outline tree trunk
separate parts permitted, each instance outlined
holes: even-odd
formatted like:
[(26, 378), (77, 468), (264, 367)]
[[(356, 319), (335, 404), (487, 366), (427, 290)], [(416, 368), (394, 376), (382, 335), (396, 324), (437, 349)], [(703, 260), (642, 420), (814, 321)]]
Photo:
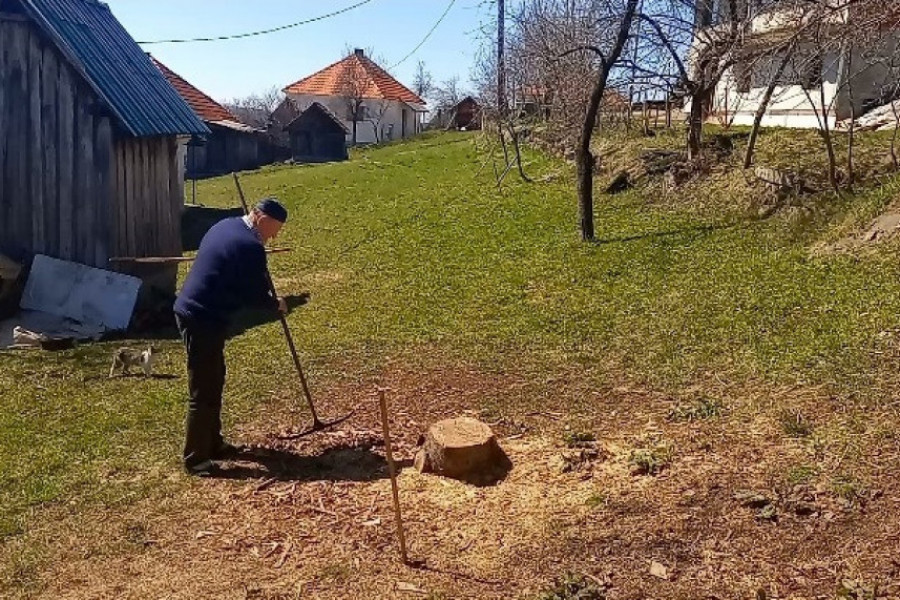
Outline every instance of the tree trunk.
[(576, 150), (577, 188), (582, 241), (593, 241), (595, 237), (593, 214), (593, 180), (594, 158), (590, 148), (593, 134), (596, 125), (599, 108), (607, 83), (611, 68), (617, 63), (628, 40), (637, 6), (638, 0), (628, 0), (615, 43), (608, 57), (601, 59), (597, 77), (582, 124), (579, 140)]
[[(855, 101), (853, 90), (854, 88), (852, 80), (847, 86), (847, 91), (850, 108), (850, 112), (848, 136), (847, 163), (847, 183), (851, 188), (855, 179), (854, 166), (855, 121), (857, 116), (854, 105)], [(853, 45), (851, 44), (847, 53), (847, 57), (848, 64), (847, 69), (849, 73), (853, 73)]]
[(837, 177), (837, 159), (830, 129), (829, 118), (830, 107), (826, 102), (824, 84), (820, 84), (819, 88), (820, 100), (820, 107), (822, 119), (820, 125), (819, 131), (825, 145), (828, 158), (828, 176), (830, 184), (835, 191), (840, 195), (840, 186)]
[(595, 233), (593, 217), (593, 166), (594, 158), (589, 149), (585, 150), (580, 150), (576, 153), (577, 181), (577, 190), (579, 202), (579, 217), (582, 241), (592, 241), (595, 237)]
[(743, 165), (745, 169), (749, 169), (752, 165), (755, 148), (761, 126), (761, 122), (766, 112), (777, 85), (793, 54), (795, 44), (792, 43), (786, 51), (784, 56), (779, 64), (766, 89), (754, 117), (753, 126), (751, 130)]
[(515, 159), (520, 177), (523, 181), (532, 182), (531, 178), (525, 173), (522, 161), (521, 150), (518, 137), (518, 133), (515, 128), (514, 124), (512, 122), (508, 122), (507, 124), (515, 154)]
[(898, 112), (897, 103), (895, 100), (900, 92), (900, 82), (898, 82), (893, 91), (890, 97), (892, 99), (890, 104), (892, 113), (894, 118), (894, 128), (890, 146), (890, 150), (893, 167), (896, 171), (900, 166), (900, 161), (898, 161), (897, 148), (898, 133), (900, 133), (900, 112)]
[(351, 145), (355, 147), (357, 144), (357, 128), (358, 122), (355, 118), (352, 122), (352, 143)]
[(701, 154), (704, 110), (704, 104), (709, 93), (705, 85), (699, 85), (695, 88), (697, 91), (692, 96), (688, 130), (687, 149), (687, 157), (688, 161), (693, 161), (699, 158)]

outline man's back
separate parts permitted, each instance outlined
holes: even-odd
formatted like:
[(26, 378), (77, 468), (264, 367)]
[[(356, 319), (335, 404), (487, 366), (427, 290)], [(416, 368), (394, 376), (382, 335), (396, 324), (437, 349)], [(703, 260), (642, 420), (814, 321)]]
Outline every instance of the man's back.
[(267, 267), (264, 246), (257, 235), (241, 217), (224, 219), (212, 227), (203, 238), (196, 258), (174, 306), (174, 311), (180, 316), (202, 322), (220, 325), (226, 324), (231, 313), (243, 307), (264, 304), (270, 297), (266, 280)]

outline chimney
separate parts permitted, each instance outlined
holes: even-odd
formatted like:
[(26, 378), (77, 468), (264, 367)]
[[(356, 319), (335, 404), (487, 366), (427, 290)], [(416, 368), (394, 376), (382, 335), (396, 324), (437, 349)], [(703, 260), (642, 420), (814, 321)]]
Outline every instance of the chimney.
[(359, 57), (365, 57), (364, 50), (360, 48), (356, 48), (354, 51), (354, 54)]

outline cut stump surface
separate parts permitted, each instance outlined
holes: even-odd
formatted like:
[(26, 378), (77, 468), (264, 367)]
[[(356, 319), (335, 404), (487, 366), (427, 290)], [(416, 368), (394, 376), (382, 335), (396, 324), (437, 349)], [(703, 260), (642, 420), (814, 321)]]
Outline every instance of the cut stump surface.
[(494, 483), (503, 478), (511, 468), (511, 462), (500, 447), (494, 434), (489, 426), (475, 419), (463, 417), (441, 421), (432, 425), (425, 437), (423, 444), (415, 459), (415, 468), (422, 473), (433, 473), (479, 485), (486, 485)]

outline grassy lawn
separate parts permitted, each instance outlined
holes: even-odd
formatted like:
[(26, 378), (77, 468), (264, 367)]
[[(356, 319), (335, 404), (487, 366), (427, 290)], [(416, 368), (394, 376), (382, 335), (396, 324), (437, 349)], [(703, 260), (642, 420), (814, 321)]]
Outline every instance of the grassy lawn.
[[(860, 187), (855, 196), (839, 199), (826, 193), (806, 199), (812, 211), (784, 211), (760, 220), (749, 208), (757, 194), (728, 163), (715, 168), (712, 177), (672, 192), (653, 184), (596, 200), (597, 244), (580, 243), (570, 166), (531, 152), (526, 167), (537, 183), (527, 184), (510, 174), (499, 194), (485, 160), (484, 141), (472, 134), (445, 134), (354, 153), (351, 162), (307, 167), (274, 167), (241, 176), (248, 198), (276, 195), (292, 213), (279, 244), (294, 248), (269, 260), (280, 293), (312, 292), (311, 302), (288, 316), (315, 389), (379, 372), (389, 361), (467, 363), (491, 373), (515, 372), (533, 381), (576, 366), (590, 387), (627, 379), (675, 395), (710, 377), (750, 385), (825, 387), (863, 407), (891, 397), (898, 380), (889, 344), (900, 317), (900, 267), (893, 242), (865, 252), (815, 254), (810, 248), (860, 227), (900, 192), (896, 179)], [(172, 495), (193, 485), (177, 471), (185, 392), (183, 353), (177, 340), (154, 342), (163, 352), (159, 373), (178, 376), (171, 379), (106, 379), (109, 358), (118, 341), (58, 353), (0, 352), (0, 555), (8, 559), (1, 581), (16, 590), (39, 584), (42, 545), (28, 536), (34, 524), (51, 511), (55, 518), (74, 518), (87, 507), (121, 508), (142, 498)], [(228, 425), (247, 422), (266, 410), (271, 399), (296, 388), (278, 326), (270, 323), (246, 332), (228, 345)], [(762, 136), (759, 163), (770, 165), (792, 152), (809, 162), (818, 142), (812, 135), (773, 131)], [(209, 207), (232, 207), (238, 204), (230, 177), (200, 182), (197, 199)], [(671, 147), (678, 140), (662, 135), (654, 139), (617, 143), (610, 163), (630, 161), (641, 146)], [(865, 138), (862, 153), (876, 157), (889, 138), (878, 134)], [(572, 408), (585, 414), (594, 410), (590, 398), (572, 398)], [(492, 397), (488, 394), (473, 408), (491, 408)], [(822, 172), (814, 160), (803, 169)], [(525, 410), (506, 404), (495, 410)]]

